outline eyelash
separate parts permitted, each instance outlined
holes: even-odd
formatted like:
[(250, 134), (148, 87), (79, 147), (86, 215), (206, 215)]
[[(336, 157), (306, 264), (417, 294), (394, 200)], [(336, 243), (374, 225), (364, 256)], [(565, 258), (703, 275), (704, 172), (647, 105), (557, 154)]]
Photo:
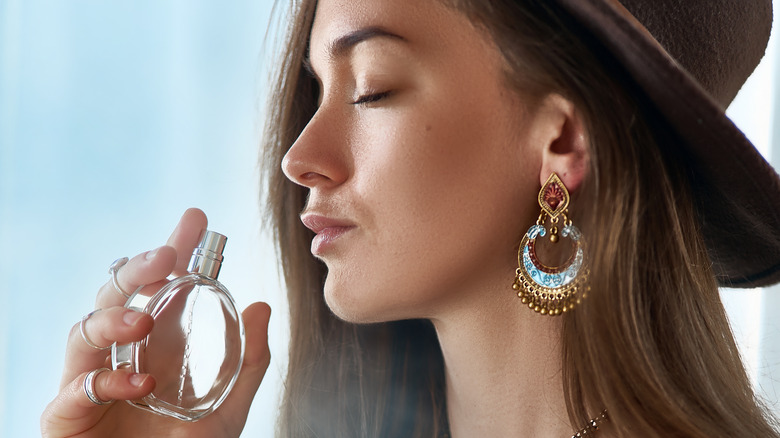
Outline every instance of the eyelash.
[(387, 97), (391, 94), (391, 91), (384, 91), (386, 92), (375, 93), (371, 93), (359, 96), (357, 100), (351, 103), (354, 105), (364, 105), (373, 103), (383, 99)]

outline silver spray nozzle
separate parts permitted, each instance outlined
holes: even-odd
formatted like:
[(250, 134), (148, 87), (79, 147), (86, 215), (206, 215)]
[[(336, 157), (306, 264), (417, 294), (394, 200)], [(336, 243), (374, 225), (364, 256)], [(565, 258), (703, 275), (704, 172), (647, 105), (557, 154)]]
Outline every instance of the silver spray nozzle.
[(227, 240), (227, 236), (208, 230), (203, 230), (199, 243), (194, 250), (187, 270), (191, 273), (200, 274), (216, 280), (220, 270), (223, 258), (222, 254)]

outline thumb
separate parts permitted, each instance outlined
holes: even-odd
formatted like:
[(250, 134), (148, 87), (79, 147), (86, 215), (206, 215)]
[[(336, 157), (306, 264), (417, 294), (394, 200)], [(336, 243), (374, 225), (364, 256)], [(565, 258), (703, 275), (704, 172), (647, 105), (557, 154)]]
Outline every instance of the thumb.
[(261, 383), (270, 362), (270, 351), (268, 345), (268, 326), (271, 310), (267, 304), (262, 302), (256, 302), (247, 307), (242, 314), (246, 332), (246, 348), (241, 370), (233, 388), (223, 404), (219, 409), (230, 422), (245, 423), (252, 401)]

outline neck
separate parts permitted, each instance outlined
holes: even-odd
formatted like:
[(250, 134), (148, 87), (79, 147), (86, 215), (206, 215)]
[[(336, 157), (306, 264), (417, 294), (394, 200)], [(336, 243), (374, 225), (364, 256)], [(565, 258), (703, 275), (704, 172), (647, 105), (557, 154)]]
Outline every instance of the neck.
[(448, 415), (452, 438), (477, 436), (502, 437), (530, 436), (559, 438), (571, 436), (575, 428), (569, 425), (564, 399), (561, 370), (560, 337), (560, 318), (539, 315), (522, 304), (512, 291), (510, 278), (505, 287), (479, 293), (476, 301), (458, 306), (439, 318), (433, 319), (445, 359)]

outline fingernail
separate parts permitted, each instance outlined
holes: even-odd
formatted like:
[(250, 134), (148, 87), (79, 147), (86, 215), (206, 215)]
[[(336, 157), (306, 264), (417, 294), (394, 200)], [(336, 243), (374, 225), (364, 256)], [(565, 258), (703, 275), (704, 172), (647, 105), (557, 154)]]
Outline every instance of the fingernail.
[(158, 252), (160, 248), (157, 248), (153, 250), (146, 253), (146, 260), (150, 260), (154, 258)]
[(127, 311), (123, 316), (123, 320), (126, 325), (130, 326), (134, 326), (139, 320), (143, 315), (143, 313), (134, 311)]
[(129, 378), (129, 380), (130, 384), (136, 387), (138, 387), (142, 386), (145, 381), (148, 377), (148, 375), (146, 374), (131, 374)]

